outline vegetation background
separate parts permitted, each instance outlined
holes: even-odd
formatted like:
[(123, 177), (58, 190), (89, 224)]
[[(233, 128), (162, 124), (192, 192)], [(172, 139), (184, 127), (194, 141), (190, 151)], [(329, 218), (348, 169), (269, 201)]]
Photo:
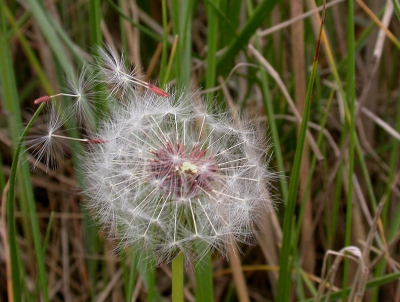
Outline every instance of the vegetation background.
[[(324, 27), (319, 37), (322, 1), (307, 0), (211, 1), (156, 0), (78, 1), (0, 0), (0, 90), (0, 189), (2, 193), (0, 264), (0, 300), (52, 301), (168, 301), (171, 297), (171, 267), (167, 264), (150, 270), (129, 251), (119, 256), (112, 252), (116, 242), (108, 241), (85, 210), (79, 176), (75, 171), (84, 145), (72, 144), (64, 149), (67, 156), (53, 171), (40, 164), (34, 171), (29, 167), (35, 160), (29, 152), (22, 153), (17, 171), (15, 198), (7, 204), (13, 153), (24, 128), (37, 108), (33, 101), (44, 94), (53, 95), (66, 85), (64, 76), (78, 73), (84, 64), (91, 61), (98, 45), (111, 45), (120, 51), (149, 82), (201, 89), (205, 99), (216, 108), (242, 112), (259, 124), (261, 139), (271, 142), (273, 155), (270, 167), (281, 174), (271, 189), (277, 209), (266, 216), (252, 246), (239, 246), (242, 252), (229, 260), (216, 254), (196, 266), (187, 266), (184, 295), (186, 301), (304, 301), (332, 300), (369, 301), (400, 301), (400, 202), (400, 169), (399, 151), (400, 129), (400, 41), (400, 8), (397, 0), (332, 0), (327, 3)], [(39, 115), (32, 129), (47, 126), (46, 115)], [(318, 42), (321, 46), (318, 61), (314, 61)], [(9, 228), (15, 218), (16, 229)]]

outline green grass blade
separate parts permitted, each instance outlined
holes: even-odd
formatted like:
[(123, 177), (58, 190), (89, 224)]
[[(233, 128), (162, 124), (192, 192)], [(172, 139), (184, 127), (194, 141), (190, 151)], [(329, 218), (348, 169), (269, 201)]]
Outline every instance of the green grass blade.
[(250, 39), (256, 31), (265, 21), (266, 16), (271, 12), (274, 7), (278, 2), (278, 0), (263, 0), (258, 4), (256, 8), (247, 21), (245, 25), (239, 34), (236, 39), (231, 42), (226, 51), (218, 61), (217, 66), (223, 76), (225, 76), (231, 71), (225, 67), (230, 65), (230, 63), (233, 59), (248, 43)]
[(44, 36), (48, 42), (52, 50), (54, 55), (62, 67), (64, 72), (69, 76), (73, 77), (72, 73), (71, 64), (66, 53), (65, 52), (60, 40), (56, 33), (55, 29), (49, 19), (50, 18), (45, 10), (38, 1), (34, 0), (27, 0), (26, 2), (30, 9), (33, 16), (41, 30)]
[[(210, 13), (213, 15), (215, 14), (215, 18), (219, 19), (219, 22), (222, 22), (224, 26), (222, 26), (230, 32), (226, 33), (225, 31), (219, 31), (224, 34), (219, 38), (223, 41), (223, 36), (231, 34), (236, 37), (237, 37), (237, 35), (235, 27), (231, 20), (234, 16), (232, 16), (232, 12), (230, 10), (226, 13), (222, 10), (220, 6), (224, 6), (226, 8), (230, 6), (228, 5), (240, 5), (237, 7), (241, 7), (239, 2), (233, 3), (220, 3), (220, 1), (212, 1), (208, 0), (207, 3), (207, 8), (210, 9), (210, 5), (213, 8), (215, 12), (210, 12), (209, 10), (208, 15), (209, 20), (210, 18)], [(238, 14), (233, 14), (236, 16)]]
[(160, 69), (159, 75), (159, 79), (161, 87), (165, 87), (166, 83), (167, 85), (166, 74), (168, 51), (168, 16), (167, 5), (166, 0), (161, 0), (162, 6), (162, 19), (163, 33), (163, 37), (162, 44), (163, 42), (162, 51)]
[(90, 33), (91, 41), (92, 45), (102, 45), (102, 38), (101, 23), (100, 4), (100, 0), (90, 0), (89, 3), (89, 15)]
[(137, 275), (137, 264), (138, 266), (137, 260), (138, 256), (136, 252), (131, 252), (129, 269), (128, 271), (128, 266), (123, 261), (124, 271), (124, 280), (125, 288), (126, 300), (128, 301), (132, 301), (132, 298)]
[(5, 7), (5, 13), (10, 24), (17, 37), (22, 48), (29, 61), (30, 65), (34, 70), (38, 79), (39, 79), (41, 85), (45, 90), (48, 95), (52, 95), (53, 91), (48, 80), (47, 79), (39, 62), (34, 52), (30, 46), (25, 36), (22, 34), (14, 17), (7, 7)]
[(188, 1), (182, 1), (174, 0), (171, 2), (172, 8), (172, 19), (173, 31), (175, 35), (178, 35), (178, 44), (175, 59), (175, 69), (177, 81), (177, 88), (189, 89), (190, 87), (191, 72), (192, 36), (192, 23), (194, 8), (194, 6), (197, 1), (192, 0)]
[[(14, 199), (15, 195), (15, 183), (17, 176), (17, 170), (20, 157), (22, 144), (30, 128), (43, 108), (45, 104), (43, 102), (35, 113), (22, 134), (18, 142), (14, 153), (10, 176), (9, 192), (7, 200), (7, 220), (10, 254), (11, 269), (13, 288), (13, 296), (15, 301), (21, 301), (21, 291), (19, 277), (19, 270), (16, 238), (17, 238), (15, 219)], [(41, 250), (40, 236), (37, 223), (36, 213), (34, 210), (30, 212), (36, 220), (32, 221), (35, 247), (37, 253), (36, 257), (38, 269), (39, 281), (41, 285), (42, 293), (42, 297), (44, 301), (49, 301), (47, 289), (47, 284), (44, 266), (44, 256)]]
[[(8, 103), (9, 105), (3, 103), (4, 108), (11, 107), (12, 110), (12, 99), (16, 100), (16, 85), (14, 81), (14, 75), (11, 63), (11, 57), (9, 52), (7, 36), (7, 32), (6, 17), (4, 12), (5, 4), (3, 0), (1, 0), (0, 5), (0, 49), (2, 54), (0, 57), (1, 80), (3, 101)], [(17, 249), (17, 238), (14, 211), (14, 193), (13, 191), (15, 186), (16, 170), (17, 166), (15, 164), (14, 171), (14, 178), (10, 178), (10, 182), (11, 190), (8, 194), (7, 205), (7, 219), (10, 261), (11, 271), (11, 279), (14, 301), (22, 301), (19, 269)]]
[[(217, 12), (219, 1), (214, 1), (213, 4), (207, 3), (207, 15), (208, 19), (207, 38), (207, 53), (206, 58), (207, 66), (205, 80), (205, 89), (209, 89), (214, 87), (216, 78), (216, 56), (218, 36), (218, 23)], [(212, 102), (212, 97), (213, 93), (209, 93), (207, 96), (208, 105), (213, 105), (209, 103)]]
[(138, 269), (142, 278), (144, 283), (147, 290), (147, 300), (148, 302), (159, 301), (160, 297), (159, 293), (156, 290), (156, 278), (155, 261), (152, 259), (143, 257), (143, 255), (138, 255), (139, 259), (138, 260)]
[(210, 301), (210, 302), (214, 301), (214, 295), (212, 269), (212, 265), (211, 254), (207, 253), (203, 259), (198, 263), (196, 263), (195, 271), (196, 279), (196, 301)]
[[(350, 114), (349, 129), (350, 141), (348, 159), (348, 181), (347, 179), (348, 186), (346, 212), (346, 223), (345, 240), (344, 245), (349, 246), (351, 242), (353, 206), (353, 184), (354, 162), (354, 157), (356, 140), (355, 123), (355, 51), (354, 20), (354, 5), (353, 1), (348, 1), (347, 36), (347, 50), (348, 58), (347, 63), (346, 84), (347, 82), (346, 91), (346, 101), (349, 107), (349, 116)], [(344, 287), (347, 283), (348, 277), (348, 267), (349, 263), (346, 259), (344, 262), (343, 283)], [(344, 293), (341, 298), (345, 300), (346, 296)]]
[[(274, 154), (277, 164), (277, 170), (282, 172), (282, 177), (279, 178), (279, 182), (282, 196), (283, 200), (287, 200), (288, 192), (288, 187), (284, 175), (285, 167), (282, 154), (281, 143), (281, 137), (279, 133), (278, 128), (275, 117), (275, 111), (273, 102), (273, 98), (269, 88), (269, 84), (267, 72), (264, 70), (263, 65), (259, 62), (260, 71), (261, 89), (263, 96), (262, 100), (266, 111), (269, 123), (268, 127), (271, 132), (272, 139), (272, 143), (274, 150)], [(251, 1), (247, 1), (247, 8), (251, 17), (254, 13), (254, 9), (253, 9)], [(257, 36), (255, 39), (255, 46), (260, 53), (261, 45), (260, 40)]]
[(292, 257), (291, 251), (292, 245), (293, 227), (293, 223), (295, 219), (295, 208), (297, 199), (300, 174), (301, 160), (305, 142), (306, 131), (308, 126), (308, 122), (310, 117), (311, 101), (313, 91), (313, 87), (317, 69), (317, 62), (319, 54), (320, 45), (318, 40), (311, 73), (308, 85), (301, 126), (298, 139), (294, 161), (290, 178), (289, 189), (289, 193), (285, 209), (283, 227), (283, 235), (280, 259), (280, 269), (278, 282), (277, 297), (277, 301), (289, 301), (291, 290)]
[(395, 12), (398, 20), (400, 23), (400, 5), (398, 0), (392, 0), (394, 7)]
[(130, 17), (125, 15), (121, 9), (111, 0), (107, 0), (107, 3), (118, 13), (120, 17), (126, 20), (130, 23), (135, 27), (148, 36), (152, 38), (157, 41), (162, 41), (162, 37), (161, 37), (153, 32), (155, 31), (150, 30), (144, 26), (143, 26), (140, 24), (133, 21)]

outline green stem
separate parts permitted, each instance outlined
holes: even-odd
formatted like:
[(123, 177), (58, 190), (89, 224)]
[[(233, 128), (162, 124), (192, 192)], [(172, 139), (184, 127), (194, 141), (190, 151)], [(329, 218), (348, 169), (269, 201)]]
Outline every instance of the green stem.
[(400, 22), (400, 5), (398, 0), (392, 0), (394, 8), (398, 21)]
[(184, 258), (182, 253), (179, 253), (177, 257), (172, 261), (172, 301), (175, 302), (183, 302), (184, 300), (183, 294), (184, 278)]
[(310, 77), (307, 90), (305, 104), (297, 146), (290, 179), (288, 196), (284, 213), (282, 245), (280, 259), (280, 266), (277, 293), (277, 301), (290, 301), (291, 285), (292, 262), (295, 255), (292, 253), (293, 241), (293, 227), (296, 220), (295, 212), (300, 175), (300, 169), (302, 156), (305, 142), (307, 126), (310, 116), (314, 82), (317, 69), (317, 63), (319, 55), (321, 36), (323, 27), (324, 15), (322, 15), (320, 30)]
[[(6, 207), (7, 217), (8, 234), (9, 242), (9, 249), (11, 264), (11, 268), (13, 287), (13, 296), (16, 301), (21, 301), (21, 292), (18, 291), (18, 285), (20, 281), (19, 270), (17, 255), (17, 236), (16, 232), (15, 211), (14, 205), (15, 191), (15, 184), (17, 176), (17, 170), (21, 149), (22, 144), (29, 130), (39, 114), (45, 105), (45, 103), (42, 103), (37, 110), (29, 122), (21, 136), (18, 141), (14, 154), (11, 169), (9, 183), (9, 190)], [(47, 297), (47, 292), (43, 292), (44, 300), (48, 300)], [(45, 282), (45, 279), (40, 281)]]

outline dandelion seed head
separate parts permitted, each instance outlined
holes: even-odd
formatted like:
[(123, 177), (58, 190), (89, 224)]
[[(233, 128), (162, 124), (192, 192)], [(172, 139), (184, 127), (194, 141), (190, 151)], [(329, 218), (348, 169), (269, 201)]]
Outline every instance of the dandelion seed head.
[[(148, 91), (114, 107), (111, 117), (100, 127), (96, 136), (103, 139), (105, 143), (91, 145), (85, 165), (88, 205), (102, 224), (111, 229), (118, 230), (121, 248), (128, 245), (155, 258), (157, 263), (168, 262), (179, 252), (198, 260), (211, 250), (218, 250), (224, 254), (228, 245), (234, 240), (247, 243), (251, 238), (252, 227), (263, 210), (268, 209), (271, 201), (265, 187), (271, 175), (263, 161), (266, 149), (257, 141), (257, 133), (245, 124), (235, 125), (227, 114), (214, 115), (207, 112), (202, 102), (194, 101), (194, 94), (169, 91), (166, 98)], [(112, 56), (110, 62), (118, 63)]]
[[(226, 112), (215, 114), (208, 110), (197, 94), (169, 89), (165, 91), (136, 77), (135, 70), (127, 65), (123, 56), (119, 57), (110, 49), (99, 49), (100, 57), (94, 64), (101, 75), (90, 72), (84, 68), (79, 79), (69, 82), (69, 92), (37, 99), (34, 103), (49, 102), (52, 108), (54, 99), (58, 96), (66, 96), (72, 99), (61, 119), (53, 109), (44, 133), (39, 136), (30, 138), (28, 148), (36, 157), (38, 162), (45, 162), (47, 167), (52, 165), (55, 155), (64, 154), (58, 142), (62, 137), (59, 133), (65, 121), (73, 116), (79, 119), (81, 127), (91, 124), (97, 109), (93, 104), (92, 88), (99, 83), (105, 83), (110, 92), (107, 101), (119, 99), (106, 105), (110, 113), (95, 131), (87, 129), (92, 138), (83, 140), (87, 143), (83, 167), (88, 205), (98, 221), (111, 236), (118, 236), (120, 250), (128, 246), (153, 258), (158, 263), (171, 261), (178, 253), (182, 253), (189, 259), (200, 259), (210, 251), (217, 250), (225, 254), (227, 247), (235, 241), (247, 243), (252, 239), (253, 224), (257, 224), (262, 213), (271, 208), (272, 201), (268, 192), (269, 181), (274, 175), (268, 171), (267, 147), (259, 143), (257, 131), (244, 121), (235, 120)], [(147, 88), (142, 94), (135, 89), (137, 85)]]

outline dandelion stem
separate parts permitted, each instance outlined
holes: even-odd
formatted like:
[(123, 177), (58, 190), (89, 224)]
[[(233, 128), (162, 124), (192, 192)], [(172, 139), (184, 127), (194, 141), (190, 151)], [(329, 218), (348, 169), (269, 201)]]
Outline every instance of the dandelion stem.
[(184, 258), (182, 253), (180, 253), (173, 259), (172, 264), (172, 301), (175, 302), (183, 302), (184, 300), (183, 296), (184, 274)]

